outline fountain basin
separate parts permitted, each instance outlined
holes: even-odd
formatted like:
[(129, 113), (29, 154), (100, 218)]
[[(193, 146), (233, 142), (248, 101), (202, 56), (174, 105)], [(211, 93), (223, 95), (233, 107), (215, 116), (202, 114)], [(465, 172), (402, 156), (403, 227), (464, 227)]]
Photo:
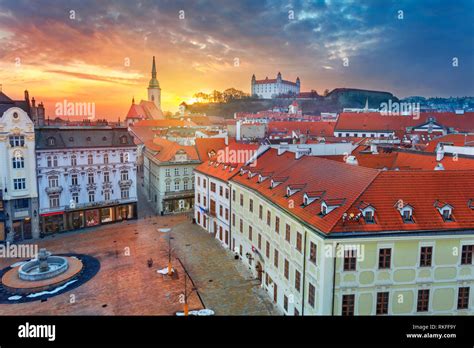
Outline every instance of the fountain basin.
[(65, 257), (57, 256), (48, 256), (46, 260), (48, 266), (48, 270), (41, 270), (41, 261), (38, 259), (31, 260), (20, 266), (18, 270), (18, 275), (21, 280), (32, 281), (37, 281), (49, 279), (57, 276), (67, 271), (69, 266), (68, 261)]

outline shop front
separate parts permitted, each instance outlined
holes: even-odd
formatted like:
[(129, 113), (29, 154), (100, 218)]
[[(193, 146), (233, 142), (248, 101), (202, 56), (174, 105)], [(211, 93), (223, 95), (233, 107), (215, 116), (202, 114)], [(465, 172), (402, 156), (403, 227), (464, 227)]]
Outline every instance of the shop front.
[(68, 210), (64, 212), (58, 212), (41, 215), (42, 229), (44, 235), (60, 232), (68, 231), (91, 227), (117, 222), (125, 220), (136, 219), (137, 215), (137, 205), (136, 201), (131, 203), (123, 204), (119, 204), (111, 206), (78, 209), (72, 210)]
[(194, 195), (190, 196), (184, 197), (165, 197), (163, 200), (163, 214), (169, 214), (186, 212), (190, 211), (194, 209)]

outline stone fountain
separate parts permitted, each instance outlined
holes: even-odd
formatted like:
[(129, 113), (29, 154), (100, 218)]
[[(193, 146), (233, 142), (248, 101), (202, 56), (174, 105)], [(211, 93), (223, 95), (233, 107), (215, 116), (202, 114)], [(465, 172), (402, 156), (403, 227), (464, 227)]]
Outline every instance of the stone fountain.
[(30, 281), (36, 281), (48, 279), (53, 278), (67, 271), (69, 266), (68, 259), (64, 257), (58, 256), (52, 256), (45, 248), (41, 248), (39, 252), (37, 258), (27, 262), (20, 266), (18, 270), (18, 275), (21, 280)]

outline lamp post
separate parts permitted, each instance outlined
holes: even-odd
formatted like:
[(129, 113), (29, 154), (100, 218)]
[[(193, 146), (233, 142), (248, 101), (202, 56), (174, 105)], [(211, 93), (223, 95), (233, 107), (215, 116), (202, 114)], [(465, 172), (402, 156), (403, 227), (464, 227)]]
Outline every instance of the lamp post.
[(168, 276), (171, 276), (172, 274), (171, 252), (171, 233), (172, 229), (170, 228), (161, 228), (160, 227), (159, 232), (166, 233), (168, 234), (168, 272)]

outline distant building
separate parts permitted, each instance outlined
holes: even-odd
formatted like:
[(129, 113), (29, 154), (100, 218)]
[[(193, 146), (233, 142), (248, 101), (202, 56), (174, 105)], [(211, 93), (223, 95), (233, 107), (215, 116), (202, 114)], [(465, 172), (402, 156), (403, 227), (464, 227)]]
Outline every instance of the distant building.
[[(35, 170), (36, 166), (35, 153), (35, 141), (34, 124), (21, 103), (15, 102), (9, 104), (3, 102), (0, 106), (0, 190), (3, 201), (2, 205), (3, 215), (0, 211), (0, 241), (14, 242), (39, 237), (38, 218), (38, 197)], [(0, 92), (0, 100), (5, 101), (7, 97)]]
[(251, 85), (251, 95), (256, 96), (262, 99), (271, 99), (280, 95), (285, 94), (292, 94), (296, 95), (300, 93), (300, 80), (298, 76), (295, 82), (283, 80), (280, 71), (277, 75), (276, 79), (270, 79), (269, 80), (267, 76), (264, 80), (256, 80), (255, 74), (252, 76)]
[(18, 107), (25, 111), (33, 122), (35, 126), (41, 126), (45, 124), (45, 109), (43, 103), (36, 104), (36, 101), (34, 97), (30, 100), (28, 89), (24, 91), (24, 100), (13, 100), (2, 92), (1, 84), (0, 86), (0, 113), (1, 113), (12, 107)]
[(148, 90), (148, 101), (141, 100), (139, 104), (135, 104), (135, 98), (132, 99), (132, 104), (126, 116), (125, 121), (126, 125), (129, 126), (139, 121), (149, 119), (164, 119), (163, 113), (161, 109), (161, 89), (158, 81), (156, 77), (157, 75), (156, 70), (155, 57), (153, 56), (152, 70), (151, 77), (147, 90)]
[(39, 205), (39, 214), (41, 221), (41, 234), (46, 235), (69, 230), (73, 230), (137, 218), (136, 147), (126, 128), (100, 127), (70, 127), (44, 127), (36, 130), (37, 181), (40, 194)]
[(186, 146), (158, 137), (156, 138), (147, 140), (144, 145), (143, 160), (144, 191), (154, 210), (160, 215), (192, 211), (194, 204), (194, 178), (193, 169), (203, 161), (216, 155), (218, 150), (225, 146), (225, 139), (221, 138), (204, 138), (196, 139), (196, 144), (193, 146)]

